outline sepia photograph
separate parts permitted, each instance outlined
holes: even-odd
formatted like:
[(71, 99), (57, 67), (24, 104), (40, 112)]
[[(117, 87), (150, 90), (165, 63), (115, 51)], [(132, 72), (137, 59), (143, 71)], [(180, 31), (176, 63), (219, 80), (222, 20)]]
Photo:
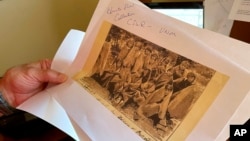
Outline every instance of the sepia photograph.
[[(191, 60), (153, 43), (135, 35), (112, 24), (98, 54), (98, 56), (88, 76), (83, 76), (77, 80), (85, 88), (102, 103), (112, 111), (114, 110), (120, 112), (116, 116), (124, 122), (134, 123), (131, 127), (136, 127), (136, 129), (141, 129), (136, 131), (144, 140), (159, 140), (157, 141), (167, 140), (175, 131), (196, 102), (203, 93), (216, 71), (208, 67)], [(145, 133), (148, 137), (144, 137)]]

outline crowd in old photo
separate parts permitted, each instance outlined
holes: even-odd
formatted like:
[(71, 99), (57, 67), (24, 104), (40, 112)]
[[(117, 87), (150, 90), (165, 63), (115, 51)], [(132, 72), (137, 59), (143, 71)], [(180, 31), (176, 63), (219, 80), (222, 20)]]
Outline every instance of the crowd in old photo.
[(214, 71), (202, 65), (154, 44), (121, 29), (113, 25), (103, 45), (98, 58), (92, 71), (91, 77), (109, 92), (109, 100), (113, 106), (121, 109), (132, 108), (133, 118), (135, 121), (152, 120), (152, 126), (154, 127), (160, 125), (166, 127), (172, 123), (173, 119), (182, 120), (194, 103), (199, 97), (206, 86), (214, 74)]

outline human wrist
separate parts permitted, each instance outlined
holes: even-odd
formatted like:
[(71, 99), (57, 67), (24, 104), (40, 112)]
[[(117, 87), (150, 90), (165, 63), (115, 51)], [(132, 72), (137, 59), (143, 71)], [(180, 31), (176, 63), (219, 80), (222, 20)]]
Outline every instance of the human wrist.
[(0, 80), (0, 113), (3, 115), (9, 115), (13, 113), (15, 109), (15, 108), (12, 107), (7, 100), (5, 95), (4, 94), (4, 90), (1, 78)]
[(8, 115), (12, 114), (14, 112), (15, 108), (11, 107), (5, 99), (1, 91), (0, 92), (0, 113), (7, 116)]
[(11, 92), (12, 87), (11, 89), (10, 85), (8, 85), (8, 79), (7, 81), (6, 77), (2, 77), (0, 80), (0, 91), (2, 94), (2, 95), (6, 102), (7, 100), (8, 104), (12, 106), (13, 107), (17, 107), (15, 106), (16, 104), (15, 105), (14, 95), (12, 91)]

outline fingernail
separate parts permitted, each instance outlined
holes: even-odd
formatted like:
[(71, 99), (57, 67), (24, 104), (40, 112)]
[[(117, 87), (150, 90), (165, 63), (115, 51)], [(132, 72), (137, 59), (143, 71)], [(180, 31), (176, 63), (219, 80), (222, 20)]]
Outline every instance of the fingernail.
[(68, 78), (68, 76), (64, 74), (60, 74), (59, 79), (62, 83), (63, 82), (67, 80)]

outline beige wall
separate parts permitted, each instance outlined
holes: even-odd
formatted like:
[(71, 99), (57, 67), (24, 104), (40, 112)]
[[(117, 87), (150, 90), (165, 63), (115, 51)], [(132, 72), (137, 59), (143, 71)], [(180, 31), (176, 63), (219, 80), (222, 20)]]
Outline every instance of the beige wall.
[(6, 69), (14, 65), (20, 64), (28, 62), (35, 61), (44, 58), (52, 58), (64, 37), (71, 28), (83, 30), (87, 29), (86, 28), (97, 3), (97, 0), (91, 0), (91, 2), (84, 0), (2, 0), (0, 3), (0, 58), (1, 61), (0, 66), (0, 76), (4, 73)]
[(72, 28), (80, 30), (85, 31), (91, 18), (96, 6), (98, 2), (98, 0), (53, 0), (56, 11), (57, 19), (57, 25), (59, 26), (60, 30), (59, 29), (60, 35), (60, 39), (63, 39), (70, 29), (72, 29)]
[(52, 6), (49, 2), (49, 0), (2, 0), (0, 3), (0, 58), (1, 62), (0, 71), (0, 75), (9, 67), (13, 65), (31, 61), (46, 57), (51, 57), (55, 51), (59, 41), (56, 33), (55, 24), (55, 20), (52, 14), (50, 14), (54, 12)]

